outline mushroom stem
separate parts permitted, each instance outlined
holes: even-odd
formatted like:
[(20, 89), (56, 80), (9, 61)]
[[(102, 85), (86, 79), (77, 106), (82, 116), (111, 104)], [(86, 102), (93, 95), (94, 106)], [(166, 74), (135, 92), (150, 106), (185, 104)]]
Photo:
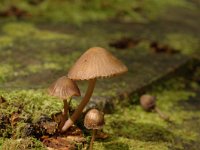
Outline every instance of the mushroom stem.
[(169, 121), (169, 117), (164, 114), (163, 113), (158, 107), (155, 107), (154, 110), (158, 113), (161, 118), (167, 121), (168, 119)]
[(65, 123), (62, 129), (62, 132), (65, 132), (70, 126), (74, 124), (74, 123), (80, 116), (83, 110), (89, 101), (91, 96), (92, 96), (93, 91), (95, 86), (96, 80), (96, 78), (94, 79), (89, 80), (89, 84), (87, 90), (87, 91), (82, 101), (81, 102), (78, 107), (70, 118), (68, 118), (68, 119)]
[(64, 109), (63, 116), (65, 122), (68, 118), (68, 116), (69, 106), (67, 100), (63, 100), (64, 105)]
[(93, 128), (92, 134), (92, 138), (91, 138), (89, 150), (92, 150), (93, 148), (93, 143), (95, 139), (96, 131), (98, 130), (94, 129)]
[(66, 99), (63, 99), (64, 107), (62, 114), (62, 118), (60, 124), (59, 125), (59, 129), (63, 129), (62, 128), (65, 122), (68, 118), (68, 113), (69, 107), (68, 103)]

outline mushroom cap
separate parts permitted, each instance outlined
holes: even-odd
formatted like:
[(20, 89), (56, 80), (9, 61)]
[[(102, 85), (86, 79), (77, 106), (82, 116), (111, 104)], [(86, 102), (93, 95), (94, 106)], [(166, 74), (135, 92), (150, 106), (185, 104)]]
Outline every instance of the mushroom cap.
[(88, 80), (101, 77), (109, 77), (118, 75), (128, 71), (127, 67), (119, 60), (115, 57), (109, 52), (105, 49), (100, 47), (94, 47), (89, 49), (76, 61), (76, 62), (72, 67), (69, 72), (68, 75), (69, 78), (75, 80)]
[(154, 108), (156, 104), (156, 97), (154, 96), (150, 96), (152, 95), (144, 94), (146, 95), (142, 95), (140, 98), (140, 103), (143, 108), (143, 109), (148, 111)]
[(77, 85), (74, 81), (70, 79), (65, 76), (63, 76), (61, 77), (52, 84), (48, 89), (48, 93), (53, 96), (55, 96), (61, 99), (67, 99), (72, 97), (73, 96), (81, 96), (80, 91)]
[(96, 109), (93, 109), (89, 110), (85, 116), (84, 121), (84, 126), (88, 129), (102, 129), (104, 124), (104, 113)]

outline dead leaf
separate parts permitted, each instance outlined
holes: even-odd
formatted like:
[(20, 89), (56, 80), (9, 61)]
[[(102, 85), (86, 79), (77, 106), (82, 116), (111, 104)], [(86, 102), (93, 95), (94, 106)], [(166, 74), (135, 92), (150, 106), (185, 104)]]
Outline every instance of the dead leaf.
[(98, 131), (95, 137), (97, 139), (107, 139), (109, 136), (107, 133), (100, 131)]
[(139, 44), (139, 41), (140, 43), (141, 39), (133, 39), (128, 37), (124, 37), (116, 41), (110, 43), (109, 46), (114, 47), (118, 49), (123, 49), (132, 48)]
[(158, 53), (166, 53), (173, 54), (178, 52), (178, 51), (165, 44), (162, 44), (154, 41), (150, 43), (150, 48), (153, 52)]
[(47, 138), (42, 141), (44, 145), (50, 148), (53, 148), (55, 150), (75, 150), (75, 145), (72, 143), (68, 141), (64, 138), (58, 137), (54, 137), (56, 138)]

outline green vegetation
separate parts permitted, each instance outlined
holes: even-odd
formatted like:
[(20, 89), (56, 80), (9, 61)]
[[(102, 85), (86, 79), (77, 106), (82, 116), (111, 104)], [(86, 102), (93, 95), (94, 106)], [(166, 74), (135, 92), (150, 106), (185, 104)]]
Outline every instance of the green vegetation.
[(25, 138), (21, 139), (15, 139), (17, 140), (11, 139), (7, 139), (4, 141), (2, 146), (0, 146), (1, 150), (25, 150), (30, 149), (39, 150), (43, 150), (47, 149), (43, 147), (42, 143), (37, 140), (33, 138)]
[[(194, 124), (198, 124), (200, 117), (193, 120), (191, 118), (195, 117), (200, 115), (200, 111), (187, 110), (183, 107), (182, 103), (187, 102), (192, 98), (196, 96), (195, 92), (189, 91), (185, 89), (184, 79), (175, 79), (168, 82), (161, 86), (156, 86), (150, 93), (157, 96), (157, 104), (160, 108), (163, 111), (169, 115), (172, 123), (162, 120), (156, 113), (143, 111), (140, 106), (136, 105), (129, 106), (125, 108), (123, 106), (119, 106), (114, 114), (106, 115), (106, 125), (104, 129), (105, 132), (111, 134), (111, 138), (104, 141), (99, 141), (95, 142), (94, 147), (99, 150), (112, 149), (121, 149), (128, 150), (137, 149), (135, 150), (152, 149), (158, 150), (161, 149), (169, 149), (173, 148), (182, 150), (183, 149), (187, 149), (187, 144), (192, 149), (197, 150), (199, 143), (199, 135), (197, 131), (193, 127)], [(200, 131), (199, 126), (197, 130)]]
[(11, 65), (7, 64), (1, 64), (0, 67), (0, 82), (4, 82), (11, 77), (13, 73), (14, 73), (13, 68)]
[[(37, 3), (36, 5), (32, 5), (31, 2), (32, 0), (29, 1), (25, 0), (20, 1), (20, 3), (16, 0), (10, 1), (0, 1), (0, 10), (7, 10), (10, 6), (14, 6), (27, 12), (28, 16), (24, 17), (30, 20), (42, 22), (63, 22), (74, 23), (79, 24), (84, 22), (93, 21), (113, 19), (119, 19), (123, 21), (127, 21), (129, 22), (136, 21), (145, 22), (156, 19), (159, 16), (165, 13), (165, 10), (169, 7), (173, 6), (182, 7), (188, 8), (192, 10), (193, 8), (193, 4), (185, 0), (170, 0), (164, 1), (154, 0), (148, 1), (150, 0), (142, 0), (144, 1), (136, 0), (134, 1), (130, 0), (126, 0), (126, 3), (122, 0), (108, 0), (110, 1), (104, 0), (77, 0), (73, 1), (67, 0), (63, 1), (45, 0)], [(11, 21), (15, 19), (15, 17), (10, 17)]]
[(184, 54), (189, 54), (196, 53), (200, 50), (199, 49), (200, 46), (198, 37), (193, 36), (189, 34), (184, 34), (172, 33), (167, 35), (166, 34), (166, 38), (165, 40), (167, 44), (176, 49), (180, 51)]
[[(126, 104), (120, 104), (118, 105), (114, 114), (106, 115), (106, 124), (103, 130), (111, 136), (107, 140), (96, 140), (94, 144), (94, 149), (103, 150), (107, 149), (114, 150), (119, 149), (130, 150), (134, 149), (138, 150), (149, 149), (165, 149), (167, 150), (173, 147), (180, 150), (184, 149), (188, 146), (195, 150), (199, 145), (199, 133), (200, 129), (197, 124), (194, 128), (194, 125), (199, 123), (200, 121), (200, 111), (191, 109), (188, 103), (190, 99), (196, 98), (196, 92), (192, 92), (200, 88), (196, 83), (192, 81), (186, 87), (187, 80), (180, 78), (170, 80), (159, 86), (155, 86), (149, 93), (157, 96), (157, 104), (161, 110), (170, 116), (171, 122), (167, 122), (161, 119), (155, 112), (144, 112), (139, 105), (133, 104), (130, 105)], [(13, 91), (9, 92), (1, 91), (1, 93), (7, 100), (9, 104), (1, 104), (1, 112), (11, 114), (16, 111), (16, 108), (19, 108), (19, 105), (23, 105), (23, 110), (20, 116), (26, 118), (29, 114), (33, 120), (37, 121), (40, 116), (46, 114), (50, 115), (59, 112), (62, 107), (62, 103), (58, 99), (47, 96), (43, 90), (26, 90), (20, 91)], [(41, 144), (26, 138), (24, 139), (2, 139), (4, 144), (1, 147), (5, 149), (8, 147), (18, 147), (19, 146), (28, 147), (32, 146), (32, 149), (42, 149)], [(23, 123), (18, 123), (16, 129), (19, 129), (18, 134), (23, 134), (20, 131), (20, 126), (23, 127)], [(189, 85), (192, 90), (186, 90)], [(21, 146), (19, 143), (24, 140), (25, 140)]]
[(1, 105), (1, 112), (5, 114), (10, 115), (14, 113), (15, 112), (17, 112), (20, 107), (24, 107), (23, 108), (21, 115), (22, 119), (24, 117), (31, 116), (31, 120), (33, 120), (33, 122), (36, 122), (40, 116), (45, 115), (51, 116), (51, 114), (54, 114), (61, 111), (62, 107), (62, 101), (58, 100), (58, 99), (47, 95), (47, 92), (42, 90), (17, 90), (13, 91), (4, 92), (6, 91), (0, 91), (0, 96), (1, 94), (4, 98), (5, 96), (8, 103), (2, 104)]
[[(70, 35), (43, 30), (39, 30), (36, 26), (30, 23), (23, 23), (25, 22), (15, 23), (13, 22), (5, 24), (2, 28), (2, 34), (0, 37), (0, 52), (1, 50), (0, 56), (4, 63), (1, 63), (0, 70), (0, 82), (5, 82), (6, 80), (21, 76), (26, 76), (31, 74), (40, 72), (44, 70), (60, 70), (64, 67), (69, 68), (73, 59), (80, 55), (79, 53), (75, 53), (72, 55), (64, 55), (58, 54), (54, 52), (50, 53), (51, 52), (44, 52), (43, 49), (55, 50), (57, 46), (56, 42), (62, 45), (70, 41), (72, 36)], [(30, 51), (29, 56), (25, 57), (21, 54), (26, 51)], [(36, 61), (28, 65), (32, 58), (40, 59), (40, 61)]]

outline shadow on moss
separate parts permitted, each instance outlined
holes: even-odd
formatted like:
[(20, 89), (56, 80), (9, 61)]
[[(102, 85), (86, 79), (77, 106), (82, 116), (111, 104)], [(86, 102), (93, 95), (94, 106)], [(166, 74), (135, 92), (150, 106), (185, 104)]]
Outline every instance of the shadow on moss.
[(113, 126), (113, 131), (115, 135), (124, 137), (139, 140), (144, 141), (148, 141), (167, 142), (172, 140), (173, 139), (173, 135), (171, 132), (164, 128), (160, 126), (154, 124), (144, 123), (135, 123), (131, 121), (115, 121), (111, 123), (112, 128)]

